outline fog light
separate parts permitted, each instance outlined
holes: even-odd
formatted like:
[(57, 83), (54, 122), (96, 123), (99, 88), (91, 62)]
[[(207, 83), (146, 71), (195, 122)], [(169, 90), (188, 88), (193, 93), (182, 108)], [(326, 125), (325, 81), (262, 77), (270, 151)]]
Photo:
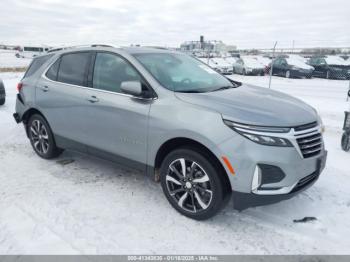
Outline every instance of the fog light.
[(259, 167), (257, 165), (254, 172), (254, 174), (252, 182), (252, 191), (254, 191), (258, 189), (261, 183), (261, 172)]

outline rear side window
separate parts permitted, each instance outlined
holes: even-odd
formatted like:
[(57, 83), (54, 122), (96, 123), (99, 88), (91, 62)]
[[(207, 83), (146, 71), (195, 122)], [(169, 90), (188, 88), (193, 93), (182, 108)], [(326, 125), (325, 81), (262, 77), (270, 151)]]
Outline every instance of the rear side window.
[(47, 60), (53, 56), (53, 54), (48, 55), (42, 56), (34, 58), (34, 59), (30, 65), (24, 77), (29, 77), (33, 75)]
[(90, 59), (90, 52), (80, 52), (78, 53), (73, 53), (62, 56), (59, 68), (58, 74), (57, 81), (69, 84), (77, 85), (82, 86), (86, 86), (86, 75)]
[(52, 80), (56, 81), (57, 79), (58, 71), (60, 63), (60, 59), (58, 59), (49, 69), (46, 74), (46, 77), (50, 79), (51, 80)]

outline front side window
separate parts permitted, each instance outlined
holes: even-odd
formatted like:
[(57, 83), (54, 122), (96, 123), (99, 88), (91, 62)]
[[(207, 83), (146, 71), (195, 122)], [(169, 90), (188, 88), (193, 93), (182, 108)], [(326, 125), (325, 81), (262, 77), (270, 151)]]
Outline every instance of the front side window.
[(90, 53), (86, 52), (80, 52), (78, 53), (74, 53), (66, 54), (62, 56), (58, 74), (57, 81), (69, 84), (77, 85), (82, 86), (86, 86), (86, 74), (88, 67), (90, 59)]
[(138, 81), (142, 82), (141, 78), (137, 71), (126, 61), (122, 58), (116, 55), (108, 53), (97, 53), (94, 67), (93, 80), (93, 88), (108, 91), (121, 93), (121, 83), (125, 81)]
[(235, 85), (226, 78), (215, 71), (211, 68), (196, 59), (184, 54), (174, 53), (138, 53), (133, 55), (154, 77), (163, 87), (176, 92), (209, 92), (225, 87), (235, 87)]

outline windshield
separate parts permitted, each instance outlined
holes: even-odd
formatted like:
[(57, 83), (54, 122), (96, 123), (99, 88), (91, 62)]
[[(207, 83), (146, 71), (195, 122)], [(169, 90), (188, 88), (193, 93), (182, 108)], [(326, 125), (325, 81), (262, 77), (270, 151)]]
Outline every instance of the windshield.
[(137, 60), (158, 80), (161, 85), (170, 90), (177, 92), (195, 92), (193, 93), (202, 92), (208, 92), (230, 87), (236, 87), (230, 81), (203, 63), (194, 58), (184, 54), (174, 53), (139, 53), (134, 55)]

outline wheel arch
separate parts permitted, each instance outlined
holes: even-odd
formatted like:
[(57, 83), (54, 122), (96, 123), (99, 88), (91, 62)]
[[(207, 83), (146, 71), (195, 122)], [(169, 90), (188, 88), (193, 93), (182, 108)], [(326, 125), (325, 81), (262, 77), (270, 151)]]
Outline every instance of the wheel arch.
[(172, 138), (163, 143), (159, 148), (156, 154), (154, 161), (154, 166), (155, 178), (159, 177), (159, 171), (162, 163), (166, 156), (172, 151), (179, 148), (191, 148), (199, 153), (203, 153), (207, 156), (212, 160), (215, 167), (219, 169), (224, 187), (228, 192), (232, 191), (231, 187), (231, 183), (227, 173), (222, 163), (218, 158), (208, 147), (197, 141), (193, 139), (182, 137), (175, 137), (177, 138)]
[(22, 121), (25, 126), (25, 130), (26, 130), (27, 137), (29, 137), (28, 131), (27, 124), (29, 120), (32, 115), (37, 114), (41, 115), (46, 121), (48, 123), (47, 119), (46, 118), (38, 109), (34, 108), (30, 108), (26, 111), (25, 112), (22, 117)]

